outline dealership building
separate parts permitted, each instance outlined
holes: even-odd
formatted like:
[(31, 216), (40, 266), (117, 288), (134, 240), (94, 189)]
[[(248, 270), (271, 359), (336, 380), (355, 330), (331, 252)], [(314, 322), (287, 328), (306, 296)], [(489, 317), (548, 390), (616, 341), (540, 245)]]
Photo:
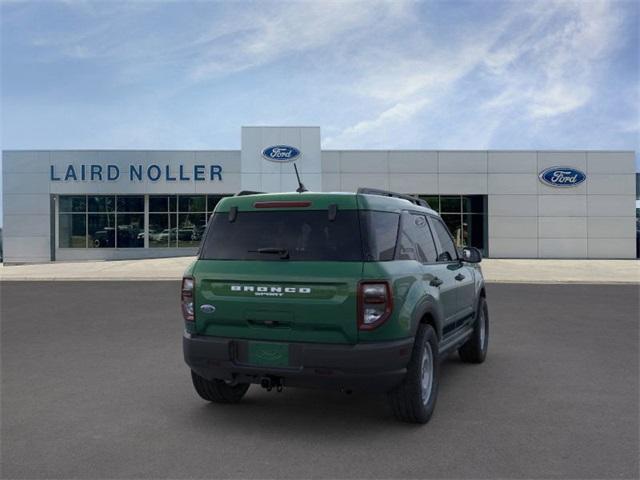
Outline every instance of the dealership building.
[(631, 151), (502, 151), (368, 150), (322, 150), (320, 127), (242, 127), (240, 150), (36, 150), (3, 152), (3, 246), (5, 263), (123, 259), (194, 255), (209, 216), (221, 198), (245, 190), (268, 192), (294, 191), (297, 185), (293, 164), (297, 165), (305, 185), (312, 191), (355, 191), (362, 186), (420, 196), (441, 214), (458, 243), (480, 247), (489, 258), (636, 258), (636, 197), (635, 152)]

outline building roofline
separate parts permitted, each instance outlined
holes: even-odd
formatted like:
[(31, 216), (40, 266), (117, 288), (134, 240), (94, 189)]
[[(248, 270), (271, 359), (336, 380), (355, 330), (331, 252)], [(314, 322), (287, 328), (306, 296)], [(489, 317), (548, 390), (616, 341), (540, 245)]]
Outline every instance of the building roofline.
[[(415, 152), (472, 153), (491, 153), (495, 152), (504, 153), (524, 153), (528, 152), (535, 153), (635, 153), (637, 152), (634, 150), (575, 149), (571, 150), (551, 149), (538, 150), (534, 149), (492, 149), (488, 150), (456, 149), (351, 149), (321, 149), (321, 152)], [(241, 152), (241, 149), (164, 149), (142, 148), (126, 148), (122, 149), (114, 148), (103, 148), (69, 149), (65, 148), (55, 149), (43, 149), (2, 149), (2, 152), (111, 152), (204, 152)]]

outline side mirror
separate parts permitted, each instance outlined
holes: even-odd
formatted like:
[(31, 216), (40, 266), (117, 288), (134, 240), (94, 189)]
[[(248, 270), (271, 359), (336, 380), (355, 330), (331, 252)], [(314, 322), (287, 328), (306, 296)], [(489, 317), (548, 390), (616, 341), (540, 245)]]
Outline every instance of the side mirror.
[(482, 255), (479, 249), (472, 247), (462, 247), (462, 260), (469, 263), (480, 263), (482, 260)]

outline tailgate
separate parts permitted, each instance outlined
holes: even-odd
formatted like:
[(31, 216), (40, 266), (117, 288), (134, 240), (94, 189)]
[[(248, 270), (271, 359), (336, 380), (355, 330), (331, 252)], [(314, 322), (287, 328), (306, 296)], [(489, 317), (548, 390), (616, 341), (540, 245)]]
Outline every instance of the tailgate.
[(197, 333), (207, 335), (236, 338), (280, 341), (334, 343), (357, 343), (357, 286), (362, 274), (362, 262), (319, 262), (199, 260), (194, 271), (196, 281), (195, 314)]

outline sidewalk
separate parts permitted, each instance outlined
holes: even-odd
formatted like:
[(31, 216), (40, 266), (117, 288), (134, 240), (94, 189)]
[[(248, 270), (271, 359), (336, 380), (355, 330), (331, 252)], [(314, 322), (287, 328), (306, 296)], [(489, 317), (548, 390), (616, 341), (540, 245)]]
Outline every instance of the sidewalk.
[(485, 259), (481, 264), (487, 282), (506, 283), (558, 283), (629, 284), (640, 284), (640, 260), (570, 260), (548, 259)]
[(29, 281), (86, 280), (94, 281), (163, 280), (180, 280), (184, 271), (196, 257), (176, 257), (172, 258), (116, 261), (64, 262), (57, 262), (46, 264), (0, 266), (0, 281), (16, 280), (21, 281)]
[[(487, 282), (510, 283), (603, 283), (640, 284), (640, 260), (565, 260), (484, 259), (481, 264)], [(61, 281), (84, 280), (92, 281), (165, 280), (180, 280), (184, 271), (194, 257), (171, 258), (121, 261), (79, 262), (57, 263), (30, 265), (0, 266), (0, 281)]]

